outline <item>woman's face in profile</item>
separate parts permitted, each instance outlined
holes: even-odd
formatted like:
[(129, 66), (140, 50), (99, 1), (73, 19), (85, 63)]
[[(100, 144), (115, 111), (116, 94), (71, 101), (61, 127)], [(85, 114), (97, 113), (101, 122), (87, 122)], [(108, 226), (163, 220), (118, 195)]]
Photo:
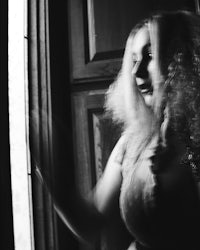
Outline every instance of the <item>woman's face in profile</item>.
[(152, 104), (152, 93), (153, 89), (152, 84), (152, 78), (154, 71), (155, 73), (155, 68), (153, 65), (153, 61), (151, 49), (150, 38), (149, 32), (147, 27), (145, 26), (138, 31), (134, 37), (132, 45), (133, 61), (133, 68), (132, 72), (135, 76), (137, 85), (143, 96), (146, 104), (149, 106), (153, 105)]

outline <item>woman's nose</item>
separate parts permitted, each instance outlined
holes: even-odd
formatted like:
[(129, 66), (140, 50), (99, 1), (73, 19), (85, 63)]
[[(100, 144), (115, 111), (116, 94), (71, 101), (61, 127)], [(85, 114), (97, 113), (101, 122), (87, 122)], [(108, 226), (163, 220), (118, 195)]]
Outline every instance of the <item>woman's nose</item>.
[(146, 62), (142, 60), (143, 61), (140, 61), (136, 62), (136, 63), (133, 68), (133, 72), (137, 78), (141, 78), (144, 79), (148, 78), (148, 63), (144, 63)]

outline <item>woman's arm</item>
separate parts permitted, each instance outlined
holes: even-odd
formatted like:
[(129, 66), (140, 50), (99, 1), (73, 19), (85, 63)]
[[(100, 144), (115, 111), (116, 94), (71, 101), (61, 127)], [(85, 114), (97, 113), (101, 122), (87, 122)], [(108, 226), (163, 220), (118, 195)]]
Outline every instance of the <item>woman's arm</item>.
[[(120, 138), (112, 152), (109, 159), (103, 175), (97, 184), (94, 190), (88, 195), (87, 199), (82, 198), (78, 193), (75, 188), (70, 186), (66, 182), (66, 186), (62, 191), (62, 197), (59, 193), (57, 196), (56, 192), (52, 193), (54, 204), (55, 209), (58, 214), (68, 228), (77, 236), (79, 240), (86, 242), (93, 242), (98, 237), (102, 230), (109, 222), (112, 216), (112, 212), (118, 210), (118, 201), (121, 183), (122, 179), (121, 174), (121, 163), (123, 156), (123, 144), (124, 146), (123, 138)], [(62, 184), (63, 188), (65, 186)], [(59, 186), (59, 180), (58, 183)]]
[(109, 213), (112, 208), (113, 204), (117, 201), (118, 204), (118, 202), (119, 194), (122, 181), (121, 168), (121, 166), (123, 159), (125, 151), (125, 136), (123, 135), (119, 140), (113, 150), (110, 156), (105, 169), (102, 177), (101, 178), (98, 182), (92, 194), (95, 205), (99, 212), (105, 215)]

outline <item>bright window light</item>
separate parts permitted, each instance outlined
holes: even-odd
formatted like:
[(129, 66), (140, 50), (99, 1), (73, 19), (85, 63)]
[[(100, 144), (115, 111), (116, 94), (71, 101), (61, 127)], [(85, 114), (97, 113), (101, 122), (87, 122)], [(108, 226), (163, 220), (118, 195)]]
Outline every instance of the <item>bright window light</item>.
[(22, 0), (9, 0), (9, 12), (8, 37), (9, 41), (8, 48), (8, 54), (9, 60), (8, 64), (9, 72), (9, 115), (10, 137), (11, 176), (12, 194), (14, 237), (15, 250), (33, 250), (34, 248), (33, 240), (31, 200), (31, 187), (29, 166), (30, 166), (28, 146), (26, 106), (27, 98), (27, 61), (26, 52), (27, 44), (25, 22), (26, 24), (26, 3)]

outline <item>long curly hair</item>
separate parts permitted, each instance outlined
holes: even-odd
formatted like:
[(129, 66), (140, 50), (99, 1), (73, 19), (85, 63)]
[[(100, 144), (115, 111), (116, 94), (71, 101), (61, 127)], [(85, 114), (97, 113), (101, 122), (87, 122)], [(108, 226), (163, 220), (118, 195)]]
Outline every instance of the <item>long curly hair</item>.
[(177, 133), (182, 141), (188, 146), (196, 148), (196, 147), (200, 148), (200, 16), (187, 12), (180, 11), (173, 13), (165, 13), (159, 16), (154, 17), (154, 20), (158, 23), (159, 29), (160, 44), (159, 49), (159, 58), (161, 70), (165, 77), (165, 81), (164, 85), (166, 102), (169, 108), (170, 123), (169, 124), (172, 129)]

